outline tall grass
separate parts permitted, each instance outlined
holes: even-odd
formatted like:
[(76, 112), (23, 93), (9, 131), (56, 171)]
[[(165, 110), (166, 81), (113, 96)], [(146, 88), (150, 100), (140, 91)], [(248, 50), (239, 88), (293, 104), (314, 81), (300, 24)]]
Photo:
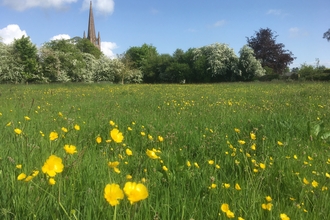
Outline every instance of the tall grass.
[[(33, 85), (26, 86), (1, 85), (0, 90), (0, 201), (0, 219), (184, 219), (224, 219), (232, 217), (220, 209), (221, 204), (227, 204), (235, 219), (281, 219), (280, 214), (285, 214), (292, 219), (327, 219), (330, 214), (329, 204), (330, 172), (330, 145), (328, 136), (330, 131), (330, 83), (234, 83), (230, 84), (196, 85), (121, 85), (95, 84)], [(107, 184), (116, 183), (122, 188), (127, 181), (142, 183), (147, 187), (149, 194), (147, 199), (131, 204), (126, 197), (114, 208), (104, 199), (104, 189)], [(56, 185), (48, 185), (49, 177), (40, 170), (50, 155), (55, 155), (63, 159), (64, 171), (55, 176)], [(112, 142), (109, 132), (116, 127), (124, 136), (124, 141), (119, 143)], [(17, 180), (19, 173), (29, 175), (34, 171), (41, 171), (31, 181)], [(76, 146), (77, 153), (69, 156), (62, 147), (67, 144)], [(160, 150), (160, 159), (151, 159), (146, 154), (146, 150)], [(107, 163), (119, 161), (119, 173), (114, 171)], [(56, 140), (51, 141), (49, 136), (52, 131), (60, 134)], [(21, 134), (14, 133), (16, 128), (22, 130)], [(133, 152), (130, 157), (126, 152), (127, 148)], [(96, 142), (96, 137), (101, 137), (101, 143)], [(81, 129), (74, 129), (77, 124)]]

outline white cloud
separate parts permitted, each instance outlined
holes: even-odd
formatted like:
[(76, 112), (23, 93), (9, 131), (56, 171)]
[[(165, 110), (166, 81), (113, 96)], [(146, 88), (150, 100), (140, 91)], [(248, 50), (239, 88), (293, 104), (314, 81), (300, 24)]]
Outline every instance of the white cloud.
[(224, 25), (226, 22), (225, 20), (220, 20), (216, 22), (216, 24), (215, 22), (213, 26), (215, 27), (219, 27)]
[(112, 59), (117, 57), (116, 56), (114, 52), (112, 51), (115, 49), (119, 47), (115, 44), (117, 43), (111, 42), (101, 42), (101, 51), (108, 57)]
[(65, 34), (60, 34), (55, 36), (54, 36), (49, 40), (59, 40), (63, 39), (68, 40), (66, 39), (71, 39), (71, 37), (69, 35)]
[(305, 30), (300, 29), (297, 27), (293, 27), (289, 29), (289, 35), (291, 38), (295, 38), (300, 37), (308, 36), (308, 32), (304, 31)]
[(275, 9), (271, 9), (269, 10), (268, 10), (267, 14), (270, 15), (281, 15), (282, 13), (282, 11), (280, 10)]
[(155, 15), (159, 13), (159, 11), (157, 9), (153, 8), (151, 10), (151, 14)]
[[(94, 0), (92, 3), (93, 11), (96, 11), (94, 12), (102, 14), (104, 15), (108, 14), (112, 14), (114, 10), (114, 6), (115, 6), (114, 0)], [(88, 10), (90, 7), (90, 0), (84, 0), (82, 7), (83, 10)]]
[(6, 27), (2, 29), (0, 29), (0, 37), (2, 38), (2, 42), (6, 44), (9, 44), (13, 42), (15, 40), (13, 39), (18, 39), (22, 37), (24, 34), (24, 36), (28, 36), (25, 30), (21, 30), (19, 26), (16, 24), (11, 24)]
[(10, 7), (16, 10), (21, 11), (31, 8), (37, 7), (48, 8), (52, 8), (52, 7), (56, 8), (60, 8), (64, 7), (65, 4), (69, 4), (75, 2), (77, 2), (77, 0), (2, 0), (2, 4)]

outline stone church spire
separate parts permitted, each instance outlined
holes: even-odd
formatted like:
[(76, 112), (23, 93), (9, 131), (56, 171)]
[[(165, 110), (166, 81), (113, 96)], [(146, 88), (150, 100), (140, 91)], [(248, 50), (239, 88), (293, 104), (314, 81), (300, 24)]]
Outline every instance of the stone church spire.
[[(95, 26), (93, 12), (92, 5), (92, 1), (90, 1), (90, 5), (89, 18), (87, 34), (87, 39), (89, 39), (91, 43), (93, 43), (99, 50), (101, 47), (100, 34), (98, 31), (98, 37), (96, 37)], [(85, 38), (85, 31), (84, 34), (83, 38)]]

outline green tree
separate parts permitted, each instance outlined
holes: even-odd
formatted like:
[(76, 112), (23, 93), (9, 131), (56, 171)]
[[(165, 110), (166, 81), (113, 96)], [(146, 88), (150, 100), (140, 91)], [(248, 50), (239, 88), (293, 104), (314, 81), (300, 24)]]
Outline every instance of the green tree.
[(37, 76), (38, 72), (38, 51), (36, 46), (31, 42), (29, 37), (22, 36), (20, 39), (15, 39), (13, 43), (13, 56), (15, 57), (18, 64), (23, 66), (23, 70), (22, 74), (26, 82), (31, 82), (36, 80), (40, 77)]
[(262, 68), (261, 64), (255, 57), (253, 49), (246, 45), (244, 45), (239, 52), (240, 56), (239, 58), (238, 67), (241, 73), (241, 77), (244, 81), (248, 81), (252, 80), (255, 76), (259, 77), (264, 75), (266, 71)]
[(88, 53), (92, 55), (97, 59), (99, 59), (102, 53), (95, 45), (90, 42), (91, 41), (87, 39), (77, 38), (79, 37), (75, 38), (75, 45), (80, 51), (84, 53)]
[(132, 63), (132, 68), (140, 70), (142, 72), (143, 76), (145, 82), (156, 82), (157, 80), (157, 64), (158, 60), (157, 60), (159, 55), (155, 46), (144, 44), (140, 47), (132, 47), (128, 49), (125, 53), (125, 57), (127, 55)]

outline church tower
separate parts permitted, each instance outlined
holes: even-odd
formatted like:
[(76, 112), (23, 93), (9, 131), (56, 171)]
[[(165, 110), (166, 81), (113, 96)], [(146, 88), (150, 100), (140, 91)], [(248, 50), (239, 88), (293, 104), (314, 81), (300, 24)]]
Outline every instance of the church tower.
[[(98, 33), (98, 37), (96, 37), (95, 28), (93, 12), (92, 7), (92, 1), (90, 1), (90, 5), (89, 20), (88, 24), (87, 39), (89, 39), (91, 43), (92, 43), (99, 49), (101, 48), (100, 33), (99, 31)], [(86, 38), (85, 31), (83, 37), (84, 38)]]

